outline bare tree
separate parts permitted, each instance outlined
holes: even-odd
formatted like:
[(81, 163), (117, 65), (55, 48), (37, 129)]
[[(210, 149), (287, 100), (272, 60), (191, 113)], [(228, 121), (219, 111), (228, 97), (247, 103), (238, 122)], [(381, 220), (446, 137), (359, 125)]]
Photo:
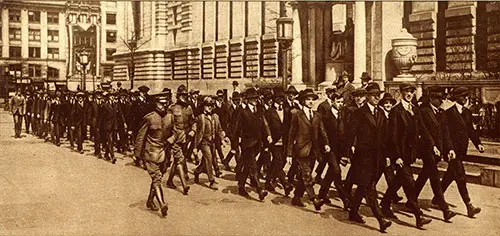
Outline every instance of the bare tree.
[(127, 68), (128, 70), (131, 83), (130, 84), (130, 89), (133, 89), (134, 85), (135, 64), (135, 57), (136, 51), (146, 44), (146, 43), (150, 41), (150, 39), (142, 41), (143, 42), (139, 43), (140, 39), (140, 37), (135, 33), (137, 32), (133, 32), (130, 38), (127, 40), (120, 38), (122, 42), (127, 48), (129, 51), (130, 55), (130, 59), (128, 63), (127, 64)]

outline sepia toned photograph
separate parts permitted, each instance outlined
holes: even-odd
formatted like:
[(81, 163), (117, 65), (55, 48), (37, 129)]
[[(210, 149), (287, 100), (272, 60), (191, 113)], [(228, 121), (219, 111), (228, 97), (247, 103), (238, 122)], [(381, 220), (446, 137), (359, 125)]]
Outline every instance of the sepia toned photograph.
[(303, 1), (268, 1), (64, 0), (0, 0), (0, 235), (270, 235), (329, 235), (420, 235), (424, 236), (471, 235), (500, 235), (500, 1), (425, 1), (415, 0)]

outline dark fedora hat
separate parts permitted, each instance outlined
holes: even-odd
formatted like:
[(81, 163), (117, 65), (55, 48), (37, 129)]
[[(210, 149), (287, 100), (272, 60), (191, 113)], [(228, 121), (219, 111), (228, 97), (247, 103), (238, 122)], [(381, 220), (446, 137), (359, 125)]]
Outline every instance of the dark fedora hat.
[(255, 88), (251, 87), (252, 88), (248, 88), (244, 93), (245, 93), (245, 98), (248, 99), (258, 98), (259, 96), (259, 95)]
[(400, 92), (401, 91), (410, 90), (414, 91), (416, 90), (416, 86), (414, 84), (406, 82), (403, 82), (403, 83), (399, 85)]
[(177, 89), (177, 94), (188, 94), (188, 93), (187, 89), (185, 85), (181, 84)]
[(151, 95), (155, 100), (157, 102), (164, 103), (168, 102), (169, 98), (171, 94), (171, 92), (165, 91), (166, 92), (162, 92), (155, 94)]
[(198, 89), (193, 88), (193, 89), (190, 90), (190, 94), (200, 94), (200, 90)]
[(390, 93), (386, 92), (383, 95), (382, 99), (380, 100), (379, 104), (383, 104), (388, 101), (394, 105), (396, 102), (396, 101)]
[(452, 89), (451, 94), (451, 96), (455, 98), (464, 96), (468, 96), (470, 92), (470, 90), (466, 87), (460, 86), (462, 87), (459, 87)]
[(383, 92), (380, 89), (380, 87), (378, 83), (372, 82), (368, 84), (365, 89), (366, 89), (367, 93), (368, 94), (373, 95), (378, 95)]
[(326, 88), (325, 93), (329, 94), (327, 93), (333, 93), (337, 92), (337, 87), (335, 85), (331, 85), (333, 86)]
[(293, 86), (289, 86), (286, 92), (286, 94), (290, 94), (295, 95), (299, 94), (299, 93), (295, 87)]
[(232, 98), (233, 100), (237, 100), (242, 98), (240, 93), (238, 91), (234, 91), (232, 94)]
[(217, 90), (216, 95), (216, 96), (220, 97), (224, 96), (224, 94), (223, 90), (219, 90), (221, 89)]
[(211, 105), (215, 105), (215, 99), (211, 96), (206, 96), (203, 98), (202, 105), (204, 106)]
[(351, 94), (353, 97), (364, 96), (368, 93), (367, 92), (365, 88), (359, 88), (355, 89), (355, 90), (351, 92)]
[(304, 89), (306, 90), (302, 90), (299, 94), (299, 100), (303, 100), (309, 97), (312, 97), (314, 101), (315, 100), (316, 100), (320, 97), (317, 94), (316, 95), (312, 89)]
[(277, 87), (273, 89), (273, 97), (276, 98), (281, 97), (285, 97), (285, 93), (282, 87)]
[(163, 88), (162, 92), (166, 92), (171, 93), (171, 89), (169, 88)]
[(372, 79), (369, 73), (367, 72), (362, 72), (361, 79), (363, 81), (368, 81), (372, 80)]
[(144, 85), (141, 86), (137, 89), (141, 92), (146, 93), (150, 90), (149, 87), (148, 87)]

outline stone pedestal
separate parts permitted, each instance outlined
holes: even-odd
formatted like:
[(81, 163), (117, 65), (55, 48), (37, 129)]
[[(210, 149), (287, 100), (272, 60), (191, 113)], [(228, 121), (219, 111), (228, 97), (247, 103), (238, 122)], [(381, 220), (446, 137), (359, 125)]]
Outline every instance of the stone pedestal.
[(325, 81), (320, 84), (319, 86), (323, 88), (326, 87), (332, 86), (333, 82), (334, 84), (343, 71), (347, 71), (347, 67), (345, 63), (343, 62), (338, 62), (332, 61), (334, 62), (326, 62), (325, 67)]

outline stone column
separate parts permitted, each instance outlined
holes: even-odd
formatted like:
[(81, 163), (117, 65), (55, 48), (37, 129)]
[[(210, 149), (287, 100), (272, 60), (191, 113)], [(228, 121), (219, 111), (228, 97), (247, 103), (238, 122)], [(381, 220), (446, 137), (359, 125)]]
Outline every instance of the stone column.
[(409, 17), (409, 22), (410, 26), (408, 32), (417, 38), (417, 53), (418, 55), (416, 64), (412, 67), (412, 71), (416, 73), (432, 73), (436, 72), (436, 45), (435, 41), (437, 36), (437, 20), (438, 2), (412, 2), (412, 11)]
[(450, 1), (448, 4), (448, 8), (445, 12), (446, 22), (446, 51), (451, 52), (450, 55), (446, 57), (446, 62), (447, 68), (451, 69), (451, 71), (461, 73), (465, 71), (474, 71), (476, 68), (475, 47), (474, 37), (476, 33), (476, 10), (477, 2)]
[(9, 57), (9, 43), (10, 45), (9, 38), (9, 27), (5, 27), (8, 25), (9, 19), (8, 12), (7, 8), (1, 8), (1, 19), (3, 23), (4, 27), (3, 26), (1, 30), (2, 50), (2, 57), (7, 58)]
[(299, 90), (303, 89), (306, 87), (302, 79), (303, 79), (302, 60), (303, 60), (302, 55), (302, 47), (301, 30), (299, 12), (299, 6), (295, 5), (293, 8), (292, 18), (294, 22), (293, 25), (293, 39), (291, 51), (292, 55), (292, 73), (291, 77), (292, 77), (291, 85), (295, 86)]
[[(41, 55), (40, 53), (42, 59), (46, 59), (47, 57), (48, 50), (47, 47), (48, 43), (47, 42), (48, 38), (47, 37), (48, 32), (47, 31), (47, 12), (45, 11), (41, 11), (40, 14), (40, 23), (41, 21), (40, 28), (40, 44), (41, 46), (40, 51)], [(45, 67), (47, 67), (46, 64)]]
[(365, 1), (356, 1), (354, 7), (355, 12), (354, 21), (354, 73), (353, 75), (354, 79), (353, 84), (356, 86), (361, 84), (360, 77), (362, 73), (366, 71), (366, 28)]
[(335, 81), (337, 74), (331, 63), (327, 61), (330, 56), (330, 54), (332, 47), (333, 24), (332, 13), (332, 3), (324, 3), (323, 9), (322, 14), (323, 12), (323, 33), (324, 31), (323, 40), (323, 55), (322, 55), (324, 63), (324, 81), (319, 85), (322, 87), (327, 87), (332, 85)]
[[(28, 27), (21, 27), (21, 45), (22, 49), (21, 50), (21, 54), (23, 58), (28, 58), (29, 56), (29, 44), (28, 31)], [(28, 12), (26, 9), (22, 9), (21, 12), (21, 26), (27, 26), (29, 25), (28, 20)]]

